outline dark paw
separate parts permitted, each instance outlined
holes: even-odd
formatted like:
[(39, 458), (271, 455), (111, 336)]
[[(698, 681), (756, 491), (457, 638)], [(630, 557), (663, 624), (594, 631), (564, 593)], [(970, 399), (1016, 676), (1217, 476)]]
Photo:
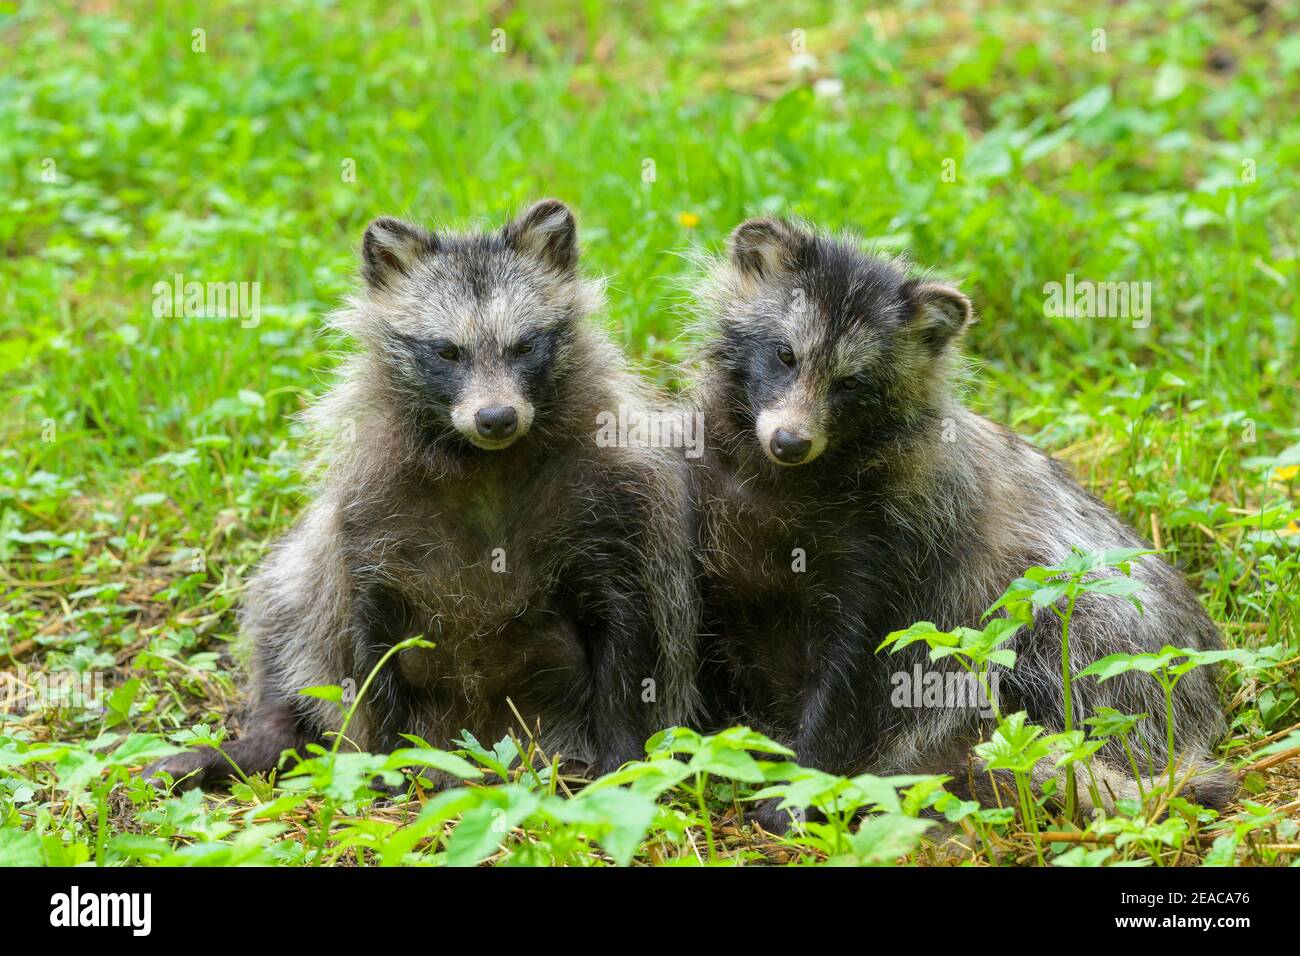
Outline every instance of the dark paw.
[(163, 758), (145, 767), (142, 774), (150, 784), (161, 789), (167, 785), (160, 775), (164, 772), (170, 774), (174, 781), (172, 789), (180, 792), (210, 785), (213, 781), (216, 765), (213, 758), (220, 760), (219, 754), (196, 751), (187, 751)]
[(803, 822), (803, 811), (797, 808), (780, 809), (781, 798), (768, 798), (757, 803), (746, 815), (749, 821), (761, 827), (764, 831), (777, 835), (783, 835), (789, 831), (795, 821)]
[(588, 773), (592, 776), (598, 776), (614, 772), (627, 763), (644, 759), (645, 755), (644, 746), (630, 741), (622, 744), (606, 748), (599, 752), (594, 763), (590, 765)]
[(560, 760), (558, 768), (559, 775), (569, 778), (593, 779), (597, 776), (593, 762), (574, 758)]
[(616, 757), (602, 757), (587, 766), (584, 776), (593, 780), (616, 771), (626, 762)]

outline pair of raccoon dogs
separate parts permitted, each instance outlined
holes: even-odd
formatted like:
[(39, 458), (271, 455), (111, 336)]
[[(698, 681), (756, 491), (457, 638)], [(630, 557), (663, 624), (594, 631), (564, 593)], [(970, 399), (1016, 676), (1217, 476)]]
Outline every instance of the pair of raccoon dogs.
[[(339, 314), (338, 324), (363, 346), (312, 415), (325, 442), (323, 476), (314, 502), (249, 583), (241, 623), (253, 642), (253, 699), (245, 733), (225, 748), (245, 772), (273, 769), (283, 752), (340, 731), (338, 707), (297, 693), (301, 687), (363, 680), (397, 641), (420, 634), (437, 647), (404, 649), (379, 672), (346, 730), (350, 742), (369, 751), (400, 747), (404, 732), (447, 747), (463, 729), (494, 742), (524, 719), (544, 749), (607, 771), (642, 754), (645, 739), (664, 726), (748, 724), (793, 748), (798, 763), (837, 773), (949, 773), (958, 791), (988, 776), (971, 768), (970, 746), (990, 732), (979, 707), (897, 707), (893, 676), (932, 664), (917, 645), (895, 655), (874, 653), (886, 634), (925, 619), (944, 629), (977, 625), (984, 610), (1029, 566), (1056, 563), (1078, 549), (1140, 546), (1142, 541), (1050, 459), (1014, 435), (964, 408), (953, 393), (957, 343), (971, 319), (971, 303), (956, 289), (864, 251), (855, 241), (769, 218), (742, 223), (700, 289), (707, 330), (688, 403), (668, 412), (586, 317), (600, 305), (600, 284), (580, 276), (574, 217), (562, 203), (545, 199), (494, 233), (438, 234), (389, 218), (373, 221), (362, 240), (363, 287)], [(1075, 670), (1108, 653), (1219, 646), (1219, 633), (1176, 572), (1156, 556), (1135, 562), (1146, 614), (1113, 597), (1081, 597), (1070, 625)], [(1018, 663), (999, 680), (999, 704), (1052, 728), (1062, 726), (1061, 637), (1058, 618), (1047, 609), (1013, 639)], [(1202, 668), (1184, 676), (1175, 691), (1176, 745), (1196, 799), (1219, 806), (1231, 796), (1231, 776), (1214, 768), (1208, 753), (1225, 726), (1211, 675)], [(1154, 682), (1135, 675), (1075, 682), (1076, 724), (1102, 706), (1151, 715), (1138, 730), (1156, 768), (1165, 763), (1164, 703)], [(702, 455), (644, 443), (599, 441), (598, 420), (620, 409), (627, 416), (688, 413), (704, 423)], [(159, 768), (201, 784), (227, 775), (230, 765), (211, 750), (166, 759)], [(1122, 752), (1101, 751), (1103, 792), (1131, 793)], [(769, 828), (788, 823), (770, 804), (758, 812)]]

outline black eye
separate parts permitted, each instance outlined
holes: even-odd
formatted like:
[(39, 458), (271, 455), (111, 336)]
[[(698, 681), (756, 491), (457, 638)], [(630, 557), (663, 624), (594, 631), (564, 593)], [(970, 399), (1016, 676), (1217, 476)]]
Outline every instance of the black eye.
[(449, 344), (444, 344), (436, 347), (436, 354), (441, 358), (452, 363), (460, 358), (460, 351), (455, 345)]
[(862, 382), (856, 377), (849, 377), (840, 380), (838, 384), (839, 389), (843, 391), (852, 391), (858, 388)]
[(534, 344), (530, 341), (524, 341), (517, 344), (514, 349), (514, 353), (517, 355), (525, 355), (531, 353), (534, 349)]
[(791, 349), (785, 346), (779, 346), (776, 350), (776, 355), (781, 362), (788, 366), (793, 367), (795, 363), (795, 357)]

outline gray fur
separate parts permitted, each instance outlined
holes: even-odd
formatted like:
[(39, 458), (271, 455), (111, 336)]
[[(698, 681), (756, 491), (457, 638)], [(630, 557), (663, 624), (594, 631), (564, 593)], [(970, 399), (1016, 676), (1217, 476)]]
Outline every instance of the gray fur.
[[(910, 278), (905, 263), (864, 253), (852, 236), (833, 237), (780, 220), (753, 220), (736, 229), (728, 258), (714, 261), (701, 289), (703, 341), (692, 401), (705, 415), (708, 445), (695, 479), (715, 699), (724, 702), (717, 722), (745, 721), (794, 747), (801, 761), (838, 773), (948, 772), (964, 782), (970, 746), (994, 728), (972, 708), (890, 707), (888, 675), (922, 662), (932, 671), (956, 665), (928, 663), (923, 645), (892, 655), (874, 650), (889, 632), (926, 619), (945, 629), (979, 625), (982, 612), (1029, 566), (1060, 563), (1072, 550), (1144, 546), (1140, 537), (1072, 479), (1063, 466), (1009, 431), (964, 408), (956, 394), (957, 344), (972, 315), (968, 301), (956, 290), (929, 277)], [(1165, 645), (1219, 648), (1220, 634), (1179, 574), (1159, 556), (1135, 563), (1145, 615), (1119, 598), (1084, 596), (1070, 628), (1073, 671), (1110, 653), (1156, 651)], [(1063, 706), (1059, 622), (1046, 609), (1015, 639), (1016, 667), (1002, 679), (1002, 711), (1028, 709), (1032, 720), (1060, 730)], [(1222, 804), (1232, 792), (1231, 777), (1213, 769), (1210, 752), (1226, 729), (1211, 670), (1203, 668), (1184, 676), (1175, 695), (1177, 743), (1184, 773), (1198, 773), (1189, 788), (1208, 804)], [(1102, 706), (1151, 716), (1139, 724), (1136, 750), (1162, 767), (1166, 753), (1162, 693), (1150, 676), (1132, 674), (1101, 683), (1089, 678), (1074, 681), (1075, 726)], [(766, 446), (777, 428), (807, 440), (812, 448), (802, 464), (782, 463)], [(1101, 751), (1102, 775), (1114, 791), (1132, 776), (1117, 743)], [(792, 571), (791, 553), (806, 552), (806, 571)]]
[[(294, 528), (275, 545), (248, 586), (239, 620), (254, 649), (252, 717), (246, 738), (289, 710), (303, 740), (324, 739), (340, 728), (340, 711), (331, 703), (298, 695), (300, 688), (351, 681), (359, 689), (378, 654), (401, 638), (421, 634), (438, 647), (403, 651), (381, 675), (348, 729), (351, 744), (373, 752), (400, 744), (393, 733), (408, 731), (444, 748), (465, 728), (489, 744), (508, 733), (536, 732), (545, 752), (610, 767), (640, 754), (645, 738), (661, 727), (694, 721), (700, 708), (695, 684), (697, 617), (686, 468), (680, 453), (645, 447), (596, 447), (596, 416), (623, 406), (641, 410), (656, 400), (587, 316), (602, 305), (602, 284), (578, 275), (574, 217), (561, 203), (547, 199), (495, 234), (437, 233), (391, 219), (376, 220), (363, 239), (363, 286), (332, 321), (361, 345), (308, 416), (318, 449), (319, 481), (313, 500)], [(472, 429), (475, 406), (507, 402), (519, 406), (520, 431), (505, 442), (485, 442)], [(642, 703), (642, 681), (656, 681), (656, 702)], [(507, 697), (530, 725), (520, 729)], [(392, 726), (397, 706), (410, 712)], [(192, 756), (172, 771), (193, 767)]]

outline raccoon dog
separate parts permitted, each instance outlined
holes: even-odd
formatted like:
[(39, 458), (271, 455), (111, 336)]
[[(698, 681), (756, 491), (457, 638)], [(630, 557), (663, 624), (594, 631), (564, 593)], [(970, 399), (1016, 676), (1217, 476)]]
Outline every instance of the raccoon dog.
[[(363, 290), (351, 297), (335, 323), (363, 346), (310, 416), (323, 440), (323, 476), (312, 505), (269, 555), (247, 589), (240, 624), (254, 644), (251, 717), (227, 751), (246, 773), (272, 769), (284, 751), (340, 730), (337, 706), (297, 693), (302, 687), (362, 682), (395, 642), (420, 634), (437, 646), (404, 650), (380, 671), (348, 728), (347, 738), (359, 748), (384, 752), (400, 745), (406, 732), (445, 748), (465, 729), (492, 743), (517, 726), (511, 702), (547, 750), (606, 769), (642, 755), (645, 739), (659, 728), (691, 721), (698, 707), (695, 687), (697, 619), (687, 477), (681, 456), (645, 447), (596, 447), (596, 415), (624, 406), (643, 408), (647, 397), (613, 345), (586, 318), (601, 303), (602, 285), (579, 276), (575, 219), (565, 204), (545, 199), (496, 232), (460, 235), (434, 232), (388, 217), (370, 223), (362, 243)], [(177, 755), (158, 768), (203, 784), (230, 773), (219, 753), (207, 750)]]
[[(851, 238), (832, 238), (788, 222), (760, 218), (739, 225), (701, 293), (710, 328), (696, 398), (705, 420), (706, 450), (696, 474), (711, 692), (724, 722), (744, 721), (794, 748), (799, 763), (839, 774), (950, 772), (958, 789), (988, 775), (968, 766), (970, 745), (992, 731), (975, 708), (894, 706), (894, 674), (944, 667), (930, 663), (921, 644), (894, 655), (874, 651), (888, 633), (925, 619), (944, 629), (979, 625), (981, 614), (1026, 567), (1059, 563), (1072, 551), (1143, 545), (1137, 535), (1072, 480), (1062, 466), (1012, 433), (965, 409), (953, 394), (957, 342), (971, 319), (971, 305), (959, 291), (863, 252)], [(1134, 565), (1146, 614), (1117, 598), (1084, 596), (1070, 624), (1074, 671), (1109, 653), (1155, 651), (1167, 643), (1204, 649), (1221, 646), (1218, 632), (1178, 573), (1156, 556)], [(1014, 641), (1016, 667), (1000, 676), (999, 701), (1003, 714), (1022, 709), (1047, 728), (1062, 727), (1061, 633), (1056, 616), (1046, 609)], [(1189, 787), (1203, 803), (1222, 804), (1231, 794), (1231, 777), (1211, 769), (1207, 752), (1226, 728), (1211, 675), (1204, 667), (1183, 677), (1175, 698), (1177, 745), (1184, 770), (1201, 770)], [(1159, 768), (1166, 755), (1163, 696), (1149, 676), (1134, 674), (1100, 684), (1088, 678), (1075, 682), (1075, 727), (1102, 706), (1152, 715), (1140, 723), (1141, 745)], [(1106, 748), (1102, 794), (1133, 788), (1122, 751)], [(781, 822), (768, 806), (759, 815), (770, 825)]]

